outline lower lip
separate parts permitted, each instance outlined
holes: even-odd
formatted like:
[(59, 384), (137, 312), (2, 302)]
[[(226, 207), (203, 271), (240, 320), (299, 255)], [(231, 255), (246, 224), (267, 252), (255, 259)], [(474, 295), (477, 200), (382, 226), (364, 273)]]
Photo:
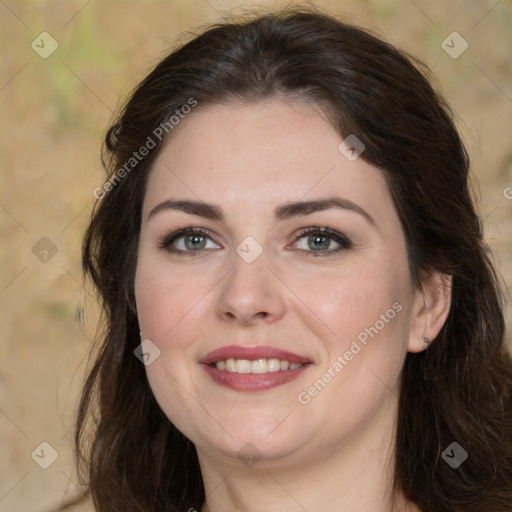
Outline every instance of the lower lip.
[(299, 377), (310, 365), (306, 364), (295, 370), (289, 370), (256, 374), (251, 373), (243, 374), (236, 373), (223, 370), (219, 370), (212, 366), (202, 364), (205, 370), (216, 383), (237, 391), (248, 392), (254, 392), (263, 391), (291, 382)]

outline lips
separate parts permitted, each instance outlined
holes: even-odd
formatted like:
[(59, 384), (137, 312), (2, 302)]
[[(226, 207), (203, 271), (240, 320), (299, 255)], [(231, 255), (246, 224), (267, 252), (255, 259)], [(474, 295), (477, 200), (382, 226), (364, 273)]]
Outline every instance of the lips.
[(211, 352), (199, 361), (201, 365), (214, 382), (237, 391), (264, 391), (291, 382), (300, 376), (312, 363), (308, 358), (286, 351), (267, 346), (248, 347), (236, 346), (226, 346)]

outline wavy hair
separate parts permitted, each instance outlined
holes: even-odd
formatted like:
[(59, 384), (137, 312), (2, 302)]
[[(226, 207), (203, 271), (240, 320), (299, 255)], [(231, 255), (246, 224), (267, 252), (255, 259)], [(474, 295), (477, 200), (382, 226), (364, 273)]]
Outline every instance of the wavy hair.
[[(103, 327), (93, 365), (85, 383), (78, 413), (75, 443), (81, 481), (86, 484), (98, 512), (131, 511), (166, 512), (201, 508), (205, 498), (202, 478), (194, 445), (171, 424), (154, 399), (142, 365), (133, 354), (140, 341), (134, 298), (134, 279), (145, 185), (153, 164), (172, 129), (150, 152), (119, 179), (120, 170), (158, 128), (193, 98), (199, 106), (236, 100), (252, 101), (275, 96), (300, 97), (321, 106), (341, 138), (354, 133), (367, 147), (361, 157), (383, 171), (403, 228), (412, 282), (419, 287), (433, 271), (452, 275), (452, 306), (446, 322), (428, 351), (406, 355), (401, 382), (394, 466), (394, 492), (401, 493), (425, 512), (501, 512), (512, 509), (512, 362), (504, 342), (504, 306), (498, 279), (489, 255), (469, 187), (469, 158), (455, 126), (450, 108), (431, 86), (426, 66), (368, 32), (313, 9), (288, 9), (215, 24), (165, 57), (136, 88), (106, 136), (103, 159), (110, 185), (103, 188), (102, 198), (96, 202), (83, 244), (83, 267), (99, 293), (103, 314)], [(459, 443), (470, 455), (461, 466), (453, 470), (440, 456), (453, 441)]]

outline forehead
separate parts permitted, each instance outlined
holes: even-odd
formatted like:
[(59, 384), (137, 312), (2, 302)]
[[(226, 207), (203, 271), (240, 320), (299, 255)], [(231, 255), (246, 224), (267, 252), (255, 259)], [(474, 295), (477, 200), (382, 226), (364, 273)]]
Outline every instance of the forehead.
[(317, 107), (301, 102), (272, 99), (253, 103), (218, 104), (202, 108), (198, 107), (180, 122), (158, 157), (150, 174), (145, 201), (145, 216), (152, 206), (170, 195), (230, 206), (251, 208), (254, 212), (266, 205), (271, 206), (286, 200), (311, 199), (323, 196), (339, 195), (364, 204), (375, 213), (385, 207), (390, 208), (391, 204), (385, 180), (381, 172), (361, 158), (351, 161), (339, 149), (342, 138)]

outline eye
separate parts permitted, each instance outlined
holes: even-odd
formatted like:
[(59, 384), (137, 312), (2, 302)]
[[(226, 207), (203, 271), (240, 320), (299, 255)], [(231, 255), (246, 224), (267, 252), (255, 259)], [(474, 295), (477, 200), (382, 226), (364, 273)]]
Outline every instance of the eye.
[(348, 249), (352, 248), (352, 243), (345, 235), (327, 227), (312, 227), (302, 230), (297, 236), (297, 241), (294, 245), (299, 245), (299, 249), (306, 252), (308, 257), (326, 256)]
[[(299, 250), (303, 251), (307, 257), (327, 256), (351, 248), (353, 243), (344, 235), (327, 227), (315, 227), (304, 228), (297, 235), (297, 240), (294, 245), (298, 246)], [(159, 243), (159, 247), (174, 254), (180, 255), (195, 256), (203, 251), (220, 248), (204, 228), (187, 227), (173, 232), (163, 237)]]
[[(159, 244), (160, 248), (164, 249), (170, 252), (180, 254), (188, 253), (187, 255), (195, 256), (194, 252), (199, 252), (204, 250), (219, 249), (218, 245), (214, 243), (210, 236), (205, 229), (188, 227), (176, 231), (164, 237)], [(208, 247), (208, 242), (212, 242), (213, 246)]]

